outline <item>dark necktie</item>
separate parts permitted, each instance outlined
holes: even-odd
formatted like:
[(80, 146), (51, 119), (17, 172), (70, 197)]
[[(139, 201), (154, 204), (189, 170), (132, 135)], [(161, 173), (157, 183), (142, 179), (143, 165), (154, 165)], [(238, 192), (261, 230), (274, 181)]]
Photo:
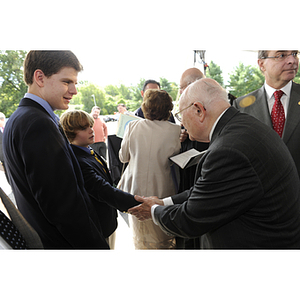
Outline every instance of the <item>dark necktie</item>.
[(99, 158), (97, 156), (93, 149), (90, 149), (91, 156), (92, 154), (96, 160), (97, 161), (101, 164), (102, 168), (103, 169), (105, 173), (107, 173), (103, 164)]
[(0, 234), (1, 236), (6, 242), (9, 245), (14, 249), (27, 249), (26, 242), (21, 234), (15, 226), (6, 216), (1, 210), (0, 212)]
[(276, 91), (275, 90), (274, 95), (275, 101), (272, 109), (271, 116), (272, 121), (273, 125), (273, 129), (278, 133), (280, 137), (282, 137), (285, 121), (285, 115), (283, 106), (280, 100), (284, 92), (280, 90)]

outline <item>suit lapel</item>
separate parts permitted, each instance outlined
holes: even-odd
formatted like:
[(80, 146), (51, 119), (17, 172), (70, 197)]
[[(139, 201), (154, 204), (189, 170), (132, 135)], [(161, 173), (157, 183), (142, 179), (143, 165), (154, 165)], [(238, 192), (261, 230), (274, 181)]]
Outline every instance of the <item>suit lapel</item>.
[[(91, 165), (97, 170), (98, 170), (99, 175), (107, 181), (112, 185), (112, 180), (106, 163), (101, 157), (101, 156), (96, 153), (98, 157), (101, 161), (103, 164), (103, 166), (100, 166), (102, 165), (98, 162), (96, 160), (92, 155), (85, 151), (71, 144), (71, 147), (73, 151), (77, 157), (78, 160), (81, 159), (81, 161), (85, 161), (87, 164)], [(106, 173), (103, 169), (103, 167), (106, 171)]]
[(266, 92), (264, 86), (262, 86), (257, 92), (256, 97), (256, 101), (250, 108), (252, 111), (254, 116), (259, 120), (269, 126), (272, 127), (272, 123), (269, 110), (267, 101)]
[(300, 120), (300, 85), (296, 84), (293, 81), (292, 86), (291, 93), (288, 110), (287, 115), (286, 122), (284, 127), (283, 138), (282, 138), (285, 143), (287, 143), (297, 125), (299, 124)]

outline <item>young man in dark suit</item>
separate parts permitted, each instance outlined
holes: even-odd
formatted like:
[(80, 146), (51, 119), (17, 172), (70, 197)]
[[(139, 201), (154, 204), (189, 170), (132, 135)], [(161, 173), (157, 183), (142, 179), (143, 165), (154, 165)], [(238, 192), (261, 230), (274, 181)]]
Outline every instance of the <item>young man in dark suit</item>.
[(54, 113), (55, 110), (66, 110), (73, 96), (77, 94), (76, 86), (78, 72), (82, 70), (82, 66), (75, 55), (70, 51), (31, 51), (27, 54), (24, 64), (24, 79), (28, 87), (28, 92), (21, 101), (17, 109), (8, 120), (4, 132), (3, 141), (7, 175), (19, 209), (25, 218), (38, 233), (45, 249), (110, 249), (102, 232), (101, 225), (94, 206), (85, 190), (82, 174), (75, 156), (62, 130)]
[(94, 124), (94, 120), (90, 115), (83, 111), (79, 110), (65, 112), (61, 117), (60, 122), (71, 144), (72, 148), (81, 168), (83, 175), (85, 184), (85, 188), (89, 195), (96, 209), (102, 228), (103, 234), (109, 241), (110, 248), (113, 249), (115, 241), (115, 235), (114, 233), (117, 227), (117, 213), (116, 208), (123, 212), (129, 210), (127, 209), (139, 204), (138, 202), (134, 200), (134, 196), (113, 187), (113, 182), (108, 168), (104, 159), (89, 146), (94, 143), (94, 132), (93, 128)]
[[(141, 220), (151, 217), (165, 232), (184, 237), (194, 237), (201, 236), (203, 248), (222, 249), (284, 249), (293, 248), (300, 249), (300, 201), (299, 178), (292, 158), (287, 148), (276, 132), (250, 115), (241, 113), (229, 104), (226, 91), (215, 81), (211, 79), (205, 78), (195, 82), (188, 87), (182, 96), (179, 103), (179, 116), (188, 132), (190, 139), (210, 143), (208, 150), (199, 162), (194, 185), (191, 189), (163, 200), (151, 197), (145, 199), (137, 197), (144, 204), (129, 210)], [(169, 206), (159, 206), (154, 203), (164, 204)]]
[(260, 89), (256, 90), (245, 96), (240, 97), (233, 102), (233, 106), (242, 112), (248, 113), (273, 129), (273, 124), (271, 116), (275, 101), (274, 92), (280, 90), (284, 92), (280, 100), (283, 106), (285, 119), (283, 127), (282, 140), (287, 146), (294, 160), (300, 178), (300, 157), (299, 153), (300, 145), (300, 85), (292, 82), (297, 73), (299, 65), (299, 54), (297, 50), (292, 51), (272, 50), (260, 50), (258, 53), (258, 64), (265, 77), (265, 83)]

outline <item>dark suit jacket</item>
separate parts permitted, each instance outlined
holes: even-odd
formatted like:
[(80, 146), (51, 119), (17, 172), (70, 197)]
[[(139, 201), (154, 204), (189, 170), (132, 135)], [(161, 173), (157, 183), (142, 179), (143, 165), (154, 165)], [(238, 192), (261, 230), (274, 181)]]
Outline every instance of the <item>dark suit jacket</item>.
[(4, 158), (6, 162), (6, 171), (20, 212), (40, 236), (45, 249), (109, 249), (101, 230), (101, 226), (93, 205), (84, 188), (82, 173), (72, 150), (66, 139), (59, 130), (56, 123), (42, 106), (30, 99), (22, 99), (18, 108), (11, 116), (6, 124), (3, 138), (4, 150)]
[(134, 196), (113, 187), (113, 182), (105, 161), (98, 155), (97, 155), (103, 164), (106, 172), (103, 169), (93, 156), (82, 149), (71, 144), (72, 148), (81, 168), (83, 175), (85, 184), (85, 188), (92, 200), (98, 214), (102, 228), (105, 237), (107, 237), (113, 233), (117, 226), (117, 213), (116, 208), (122, 211), (127, 211), (129, 208), (140, 204), (141, 203), (134, 200)]
[[(287, 146), (294, 160), (300, 177), (300, 157), (299, 153), (300, 145), (300, 102), (300, 85), (293, 82), (292, 85), (290, 98), (286, 121), (285, 124), (282, 139)], [(267, 101), (265, 88), (264, 86), (259, 89), (245, 96), (241, 97), (237, 99), (233, 102), (233, 106), (240, 110), (242, 112), (248, 113), (267, 125), (272, 128), (272, 123)], [(250, 95), (256, 96), (256, 101), (251, 105), (242, 109), (239, 104), (242, 99)]]
[(289, 151), (276, 132), (249, 115), (241, 113), (231, 106), (220, 119), (214, 131), (209, 148), (199, 163), (194, 187), (187, 191), (172, 197), (174, 203), (183, 203), (166, 207), (160, 206), (155, 209), (155, 216), (164, 230), (183, 237), (196, 237), (204, 234), (203, 238), (207, 238), (209, 248), (225, 248), (229, 249), (254, 248), (272, 249), (289, 248), (300, 248), (300, 195), (299, 188), (300, 184), (298, 174)]

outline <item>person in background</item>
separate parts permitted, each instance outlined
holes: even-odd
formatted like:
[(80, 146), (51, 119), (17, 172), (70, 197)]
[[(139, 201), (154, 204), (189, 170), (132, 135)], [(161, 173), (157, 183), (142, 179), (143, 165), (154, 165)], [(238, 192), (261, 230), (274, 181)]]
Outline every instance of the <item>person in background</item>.
[(28, 222), (36, 231), (40, 237), (45, 249), (110, 249), (102, 232), (100, 223), (94, 206), (84, 188), (83, 178), (79, 165), (54, 112), (56, 110), (67, 110), (72, 97), (78, 93), (76, 87), (78, 74), (83, 68), (76, 56), (70, 51), (29, 51), (24, 62), (24, 79), (28, 87), (28, 92), (20, 102), (19, 106), (6, 123), (3, 138), (3, 147), (5, 167), (10, 184), (17, 203), (17, 207)]
[(85, 188), (89, 195), (96, 209), (101, 225), (103, 234), (106, 239), (111, 249), (114, 249), (116, 236), (115, 231), (117, 227), (117, 209), (123, 212), (129, 210), (127, 209), (139, 203), (134, 200), (134, 196), (113, 187), (113, 182), (108, 168), (105, 161), (89, 146), (94, 139), (94, 121), (95, 119), (85, 112), (80, 110), (74, 110), (63, 113), (60, 119), (61, 124), (71, 145), (71, 147), (78, 161), (83, 174)]
[(124, 103), (120, 103), (117, 105), (117, 109), (118, 111), (115, 115), (115, 119), (118, 120), (119, 120), (120, 114), (126, 114), (128, 115), (129, 113), (127, 109), (125, 104)]
[(4, 164), (3, 154), (2, 143), (3, 135), (5, 124), (5, 117), (4, 113), (0, 112), (0, 170), (3, 171), (4, 171), (4, 167), (3, 164), (4, 166), (3, 162)]
[[(198, 166), (195, 184), (191, 189), (163, 200), (152, 197), (147, 198), (137, 197), (143, 204), (128, 210), (141, 220), (150, 218), (166, 232), (177, 236), (193, 238), (201, 236), (203, 248), (220, 249), (300, 249), (300, 200), (299, 177), (293, 160), (286, 146), (275, 131), (252, 116), (240, 112), (229, 104), (227, 92), (213, 79), (203, 78), (195, 82), (188, 87), (182, 96), (179, 103), (179, 112), (182, 122), (187, 130), (191, 139), (210, 143), (208, 150), (201, 159)], [(155, 205), (160, 202), (167, 206)]]
[[(181, 152), (187, 151), (193, 148), (201, 152), (207, 149), (210, 143), (204, 142), (199, 142), (194, 140), (190, 140), (186, 130), (181, 122), (181, 134), (180, 138), (181, 142)], [(194, 184), (195, 177), (197, 164), (186, 169), (179, 169), (180, 175), (179, 187), (178, 194), (186, 190), (191, 188)], [(204, 74), (197, 68), (193, 67), (188, 69), (184, 71), (180, 79), (180, 95), (182, 95), (185, 89), (192, 83), (202, 78), (205, 78)], [(177, 237), (176, 242), (177, 248), (186, 249), (200, 249), (200, 238), (190, 239), (184, 239)]]
[(260, 50), (258, 53), (258, 64), (265, 77), (265, 83), (261, 88), (252, 92), (245, 96), (237, 98), (232, 105), (239, 110), (253, 116), (276, 131), (287, 146), (293, 158), (300, 177), (300, 157), (299, 153), (300, 145), (300, 85), (292, 81), (297, 73), (299, 66), (299, 54), (298, 50)]
[[(181, 95), (188, 86), (195, 81), (205, 77), (203, 73), (199, 69), (195, 68), (190, 68), (184, 71), (180, 79), (180, 93)], [(194, 140), (194, 141), (190, 140), (186, 130), (181, 123), (182, 128), (181, 133), (181, 153), (194, 148), (199, 151), (203, 151), (207, 149), (210, 143), (199, 142)], [(196, 166), (193, 166), (183, 171), (182, 170), (180, 178), (181, 178), (179, 188), (179, 193), (193, 186), (196, 168)]]
[[(144, 98), (144, 96), (145, 92), (149, 89), (156, 89), (160, 90), (161, 87), (159, 82), (155, 81), (156, 80), (148, 79), (150, 80), (146, 80), (144, 83), (141, 93), (142, 98)], [(144, 118), (144, 116), (143, 112), (142, 107), (139, 107), (135, 113), (136, 116), (140, 116), (138, 117)], [(171, 114), (169, 120), (170, 122), (175, 123), (176, 123), (174, 117), (172, 113)]]
[(120, 115), (121, 114), (127, 114), (128, 112), (126, 107), (124, 103), (120, 103), (119, 105), (118, 103), (117, 109)]
[(106, 124), (101, 120), (100, 115), (99, 117), (101, 111), (100, 107), (96, 106), (94, 106), (91, 111), (91, 116), (93, 117), (94, 121), (93, 129), (94, 131), (94, 143), (90, 145), (92, 149), (106, 159), (107, 155), (106, 156), (107, 151), (106, 140), (107, 140), (108, 132)]
[[(180, 150), (180, 126), (172, 123), (168, 121), (173, 107), (172, 99), (167, 92), (156, 89), (150, 89), (145, 92), (142, 107), (143, 112), (145, 119), (130, 122), (126, 128), (119, 153), (120, 162), (129, 163), (123, 174), (119, 183), (118, 187), (123, 190), (130, 193), (147, 196), (154, 195), (169, 196), (176, 193), (176, 186), (171, 173), (171, 163), (168, 157), (178, 154)], [(150, 220), (144, 223), (140, 222), (133, 216), (132, 221), (134, 244), (136, 249), (171, 249), (175, 248), (175, 239), (167, 235)]]

